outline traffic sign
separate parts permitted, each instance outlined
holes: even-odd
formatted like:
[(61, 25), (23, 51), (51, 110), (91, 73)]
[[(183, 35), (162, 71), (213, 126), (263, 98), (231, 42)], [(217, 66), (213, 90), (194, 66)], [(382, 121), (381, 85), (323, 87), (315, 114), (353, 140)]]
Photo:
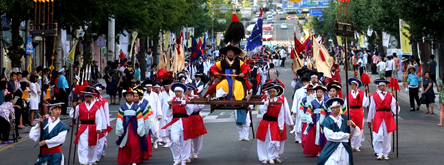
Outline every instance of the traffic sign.
[(299, 17), (302, 13), (302, 9), (296, 9), (296, 13)]

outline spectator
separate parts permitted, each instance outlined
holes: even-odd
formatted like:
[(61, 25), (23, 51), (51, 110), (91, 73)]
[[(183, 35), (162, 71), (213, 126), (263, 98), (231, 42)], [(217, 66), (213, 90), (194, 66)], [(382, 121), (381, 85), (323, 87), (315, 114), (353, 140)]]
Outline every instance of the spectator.
[(43, 79), (43, 84), (49, 85), (50, 81), (49, 83), (49, 76), (50, 70), (48, 68), (44, 68), (43, 71), (43, 76), (42, 81)]
[(414, 67), (410, 67), (409, 72), (410, 70), (410, 73), (407, 80), (408, 84), (409, 92), (409, 96), (410, 104), (411, 108), (410, 111), (415, 111), (415, 106), (414, 101), (416, 100), (418, 106), (417, 106), (416, 110), (419, 111), (420, 106), (420, 102), (418, 94), (420, 87), (422, 91), (421, 81), (422, 81), (421, 77), (418, 76), (416, 72), (416, 68)]
[(359, 57), (357, 64), (358, 63), (359, 72), (359, 76), (363, 76), (362, 75), (364, 72), (365, 65), (364, 61), (363, 54), (360, 54)]
[(8, 93), (7, 90), (7, 82), (5, 80), (1, 80), (3, 81), (0, 81), (0, 105), (3, 103), (5, 94)]
[(69, 94), (69, 87), (68, 82), (65, 76), (65, 69), (63, 68), (59, 70), (60, 75), (59, 76), (58, 81), (56, 85), (56, 87), (59, 91), (58, 96), (56, 96), (56, 100), (57, 98), (58, 102), (62, 102), (64, 103), (62, 106), (62, 110), (61, 114), (63, 115), (67, 115), (67, 107), (68, 101), (67, 103), (67, 98)]
[(287, 52), (283, 46), (279, 52), (281, 60), (281, 65), (279, 66), (284, 67), (285, 67), (285, 61), (287, 56)]
[(30, 121), (33, 126), (35, 124), (33, 123), (36, 115), (38, 113), (39, 105), (39, 101), (40, 103), (38, 92), (37, 85), (37, 79), (36, 75), (32, 74), (30, 77), (30, 85), (29, 98), (30, 116)]
[(25, 82), (29, 83), (28, 76), (29, 76), (29, 72), (25, 70), (25, 71), (22, 72), (22, 77), (21, 81), (25, 81)]
[(392, 56), (387, 56), (386, 59), (385, 75), (385, 77), (387, 80), (391, 78), (389, 77), (392, 77), (392, 73), (394, 66), (394, 61), (392, 60)]
[(94, 84), (98, 82), (97, 79), (100, 78), (100, 73), (98, 63), (97, 61), (93, 61), (93, 65), (91, 71), (91, 76), (93, 83)]
[(433, 59), (435, 58), (434, 55), (432, 55), (430, 56), (430, 60), (431, 61), (427, 62), (428, 66), (428, 70), (430, 73), (430, 78), (435, 84), (436, 85), (437, 85), (436, 78), (436, 72), (437, 62)]
[(434, 110), (435, 96), (433, 89), (433, 84), (434, 84), (433, 80), (431, 80), (429, 71), (428, 73), (427, 71), (424, 76), (423, 85), (423, 90), (422, 94), (425, 94), (426, 98), (426, 102), (427, 112), (426, 110), (425, 114), (434, 114)]
[(37, 81), (40, 87), (42, 86), (42, 79), (43, 67), (41, 66), (37, 66), (36, 71), (37, 74), (36, 75)]
[(134, 77), (138, 83), (139, 82), (141, 81), (141, 72), (140, 68), (139, 63), (136, 63), (135, 66)]
[(20, 81), (22, 77), (21, 76), (21, 72), (17, 72), (16, 74), (17, 76), (16, 80), (14, 82), (15, 88), (16, 90), (20, 89)]
[(4, 101), (0, 106), (0, 143), (3, 144), (12, 144), (12, 141), (9, 141), (9, 135), (11, 127), (10, 126), (10, 122), (14, 122), (14, 116), (15, 118), (14, 111), (14, 107), (16, 107), (12, 105), (12, 95), (9, 94), (4, 96)]
[(438, 126), (442, 126), (443, 122), (444, 110), (444, 84), (441, 79), (438, 86), (439, 98), (440, 110), (439, 121)]
[(379, 57), (377, 53), (375, 53), (372, 57), (372, 63), (371, 67), (372, 69), (372, 73), (373, 75), (377, 74), (377, 65), (379, 61), (380, 58)]
[(380, 78), (384, 78), (385, 72), (386, 63), (385, 62), (383, 59), (379, 59), (379, 61), (377, 65), (377, 67), (379, 71), (379, 76)]
[(267, 79), (270, 79), (275, 80), (279, 78), (279, 71), (273, 67), (276, 66), (272, 63), (270, 63), (270, 68), (267, 73)]
[(15, 72), (11, 72), (13, 73), (10, 73), (10, 80), (8, 82), (8, 88), (7, 88), (9, 92), (13, 93), (13, 91), (14, 93), (16, 89), (15, 86), (15, 82), (17, 79), (17, 74)]

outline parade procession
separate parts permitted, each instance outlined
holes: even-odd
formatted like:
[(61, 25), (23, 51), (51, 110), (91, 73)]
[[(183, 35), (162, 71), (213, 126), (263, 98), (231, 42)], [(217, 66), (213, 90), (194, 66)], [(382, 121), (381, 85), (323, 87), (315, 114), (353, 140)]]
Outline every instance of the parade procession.
[(335, 165), (372, 164), (426, 165), (442, 164), (444, 147), (442, 122), (444, 114), (444, 88), (442, 68), (440, 63), (444, 62), (444, 18), (444, 2), (437, 0), (413, 1), (401, 0), (135, 0), (0, 0), (1, 27), (0, 54), (0, 165), (133, 165), (154, 164), (159, 165), (298, 164)]

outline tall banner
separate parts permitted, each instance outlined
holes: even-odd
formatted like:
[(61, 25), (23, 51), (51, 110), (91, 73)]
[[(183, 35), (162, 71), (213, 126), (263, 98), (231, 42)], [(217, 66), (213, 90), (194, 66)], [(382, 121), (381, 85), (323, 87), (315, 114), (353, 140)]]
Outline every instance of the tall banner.
[(133, 32), (132, 35), (131, 44), (130, 53), (129, 54), (131, 59), (133, 55), (133, 50), (135, 42), (137, 38), (138, 33), (137, 32)]
[(337, 44), (341, 46), (343, 45), (342, 41), (342, 37), (341, 36), (337, 36)]
[(408, 30), (409, 25), (404, 21), (401, 19), (399, 19), (400, 33), (400, 38), (402, 54), (405, 55), (412, 55), (412, 48), (411, 46), (409, 36), (410, 38), (410, 32)]
[(359, 38), (360, 46), (361, 48), (365, 48), (365, 39), (363, 34), (359, 34)]

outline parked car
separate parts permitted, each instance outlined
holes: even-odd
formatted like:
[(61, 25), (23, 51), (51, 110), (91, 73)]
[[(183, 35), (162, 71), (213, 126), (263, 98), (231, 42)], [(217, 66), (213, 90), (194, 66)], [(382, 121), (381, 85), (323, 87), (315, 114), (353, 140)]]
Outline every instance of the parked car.
[(282, 23), (280, 26), (281, 29), (288, 29), (288, 27), (287, 23)]

